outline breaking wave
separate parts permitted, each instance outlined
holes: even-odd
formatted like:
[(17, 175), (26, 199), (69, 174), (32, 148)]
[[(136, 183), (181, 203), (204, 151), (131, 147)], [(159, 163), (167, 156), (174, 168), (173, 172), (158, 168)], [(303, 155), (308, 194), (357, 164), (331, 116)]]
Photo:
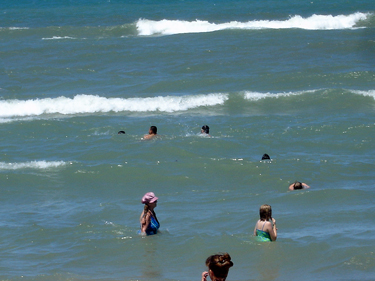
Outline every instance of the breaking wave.
[(315, 15), (305, 18), (298, 15), (291, 17), (287, 20), (256, 20), (245, 22), (232, 21), (230, 22), (217, 24), (206, 21), (198, 20), (193, 21), (171, 20), (164, 19), (160, 21), (156, 21), (145, 19), (139, 19), (136, 25), (139, 35), (147, 36), (152, 35), (168, 35), (188, 33), (196, 33), (211, 32), (229, 29), (287, 29), (296, 28), (310, 30), (324, 30), (349, 29), (358, 28), (356, 25), (361, 21), (366, 20), (370, 14), (357, 12), (349, 15), (339, 15), (335, 16), (331, 15)]
[(45, 169), (54, 168), (58, 167), (65, 166), (67, 163), (63, 161), (29, 161), (31, 162), (11, 163), (0, 162), (0, 170), (8, 170), (29, 169), (40, 169), (44, 170)]

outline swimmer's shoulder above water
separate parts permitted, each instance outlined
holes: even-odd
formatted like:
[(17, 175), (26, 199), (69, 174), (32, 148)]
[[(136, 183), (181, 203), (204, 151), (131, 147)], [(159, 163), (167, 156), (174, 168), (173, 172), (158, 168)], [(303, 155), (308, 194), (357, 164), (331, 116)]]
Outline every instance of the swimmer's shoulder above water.
[(151, 126), (149, 129), (149, 133), (145, 135), (144, 134), (143, 140), (146, 140), (151, 139), (157, 136), (157, 127), (155, 126)]
[(293, 190), (304, 189), (310, 188), (310, 186), (305, 183), (304, 183), (297, 181), (295, 182), (289, 186), (289, 190)]

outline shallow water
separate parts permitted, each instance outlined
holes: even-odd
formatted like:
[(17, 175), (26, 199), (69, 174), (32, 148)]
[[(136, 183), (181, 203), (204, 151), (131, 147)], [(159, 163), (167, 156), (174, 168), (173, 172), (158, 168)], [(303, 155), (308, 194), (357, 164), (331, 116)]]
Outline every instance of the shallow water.
[[(227, 280), (373, 280), (375, 266), (374, 247), (374, 131), (375, 125), (374, 12), (371, 0), (359, 3), (303, 1), (266, 2), (252, 1), (160, 1), (156, 4), (151, 1), (87, 1), (78, 3), (55, 1), (19, 1), (5, 4), (0, 21), (1, 62), (0, 67), (0, 130), (1, 142), (0, 175), (1, 201), (0, 224), (0, 280), (199, 280), (207, 256), (217, 252), (229, 251), (234, 263)], [(141, 196), (151, 190), (159, 197), (156, 212), (161, 223), (160, 234), (148, 237), (137, 236), (139, 214), (142, 210)], [(260, 204), (270, 204), (279, 229), (277, 243), (260, 243), (252, 236)], [(159, 138), (149, 141), (140, 140), (152, 124), (158, 126)], [(311, 189), (291, 192), (287, 186), (297, 180), (308, 183)], [(210, 138), (199, 135), (200, 127), (210, 125)], [(273, 160), (259, 161), (264, 153), (268, 153)], [(126, 135), (117, 135), (120, 130), (126, 131)]]

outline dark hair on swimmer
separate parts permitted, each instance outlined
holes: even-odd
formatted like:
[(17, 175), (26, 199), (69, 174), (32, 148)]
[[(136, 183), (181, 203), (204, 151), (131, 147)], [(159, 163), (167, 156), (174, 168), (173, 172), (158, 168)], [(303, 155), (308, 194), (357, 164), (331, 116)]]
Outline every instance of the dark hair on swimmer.
[(270, 156), (267, 154), (263, 154), (262, 159), (263, 160), (270, 160)]
[(298, 189), (303, 189), (303, 184), (300, 182), (296, 181), (294, 184), (294, 188), (295, 190)]
[(208, 125), (204, 125), (203, 127), (202, 125), (202, 130), (207, 134), (209, 134), (209, 126)]
[(206, 265), (213, 273), (215, 277), (220, 278), (226, 278), (228, 274), (229, 270), (229, 268), (233, 266), (233, 263), (229, 254), (227, 253), (220, 253), (218, 254), (212, 255), (206, 259)]
[(118, 134), (125, 134), (125, 131), (119, 131)]
[(151, 130), (153, 134), (157, 134), (157, 127), (155, 126), (151, 126), (150, 129)]

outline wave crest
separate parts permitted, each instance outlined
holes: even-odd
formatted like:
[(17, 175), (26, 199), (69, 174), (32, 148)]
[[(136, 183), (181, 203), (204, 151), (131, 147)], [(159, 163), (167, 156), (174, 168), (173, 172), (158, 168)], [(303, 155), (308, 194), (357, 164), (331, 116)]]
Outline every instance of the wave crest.
[(301, 95), (303, 94), (317, 92), (315, 91), (300, 91), (294, 92), (274, 93), (267, 93), (253, 92), (248, 91), (244, 92), (244, 99), (253, 101), (257, 101), (262, 99), (271, 98), (279, 98), (284, 97)]
[[(301, 95), (318, 93), (324, 91), (332, 92), (334, 90), (315, 89), (290, 92), (278, 92), (274, 93), (247, 91), (243, 91), (235, 93), (215, 93), (203, 95), (168, 96), (164, 96), (141, 98), (109, 98), (91, 95), (78, 95), (72, 98), (64, 97), (29, 100), (6, 100), (0, 101), (0, 123), (5, 123), (22, 120), (24, 121), (33, 120), (37, 116), (45, 114), (60, 114), (64, 115), (87, 114), (118, 112), (140, 113), (145, 112), (159, 112), (163, 113), (184, 112), (202, 107), (213, 107), (225, 105), (226, 101), (231, 100), (235, 103), (241, 102), (241, 100), (254, 102), (266, 99), (276, 99)], [(365, 96), (369, 96), (375, 98), (375, 91), (343, 90), (345, 92)], [(210, 108), (215, 111), (215, 108)]]
[(54, 168), (66, 165), (67, 164), (63, 161), (29, 161), (31, 162), (11, 163), (0, 162), (0, 170), (15, 170), (28, 168), (29, 169), (42, 169), (42, 170), (50, 168)]
[(225, 94), (207, 94), (209, 95), (186, 96), (163, 96), (144, 98), (109, 98), (91, 95), (77, 95), (72, 98), (63, 97), (29, 100), (24, 101), (20, 100), (12, 100), (0, 101), (0, 117), (4, 117), (37, 116), (44, 114), (77, 114), (103, 112), (120, 112), (124, 111), (141, 112), (159, 111), (164, 112), (171, 112), (182, 111), (203, 106), (211, 106), (223, 104), (229, 97)]
[(369, 96), (375, 99), (375, 90), (364, 91), (358, 90), (351, 90), (352, 92), (356, 94), (365, 96)]
[(282, 21), (262, 20), (257, 20), (245, 22), (232, 21), (225, 23), (217, 24), (199, 20), (192, 21), (170, 20), (152, 21), (154, 20), (141, 19), (137, 21), (136, 25), (139, 35), (147, 36), (154, 35), (168, 35), (190, 33), (199, 33), (210, 32), (228, 29), (284, 29), (297, 28), (311, 30), (351, 29), (355, 27), (358, 22), (367, 18), (371, 14), (358, 12), (350, 15), (339, 15), (335, 16), (329, 15), (315, 15), (305, 18), (298, 15), (294, 16), (287, 20)]

